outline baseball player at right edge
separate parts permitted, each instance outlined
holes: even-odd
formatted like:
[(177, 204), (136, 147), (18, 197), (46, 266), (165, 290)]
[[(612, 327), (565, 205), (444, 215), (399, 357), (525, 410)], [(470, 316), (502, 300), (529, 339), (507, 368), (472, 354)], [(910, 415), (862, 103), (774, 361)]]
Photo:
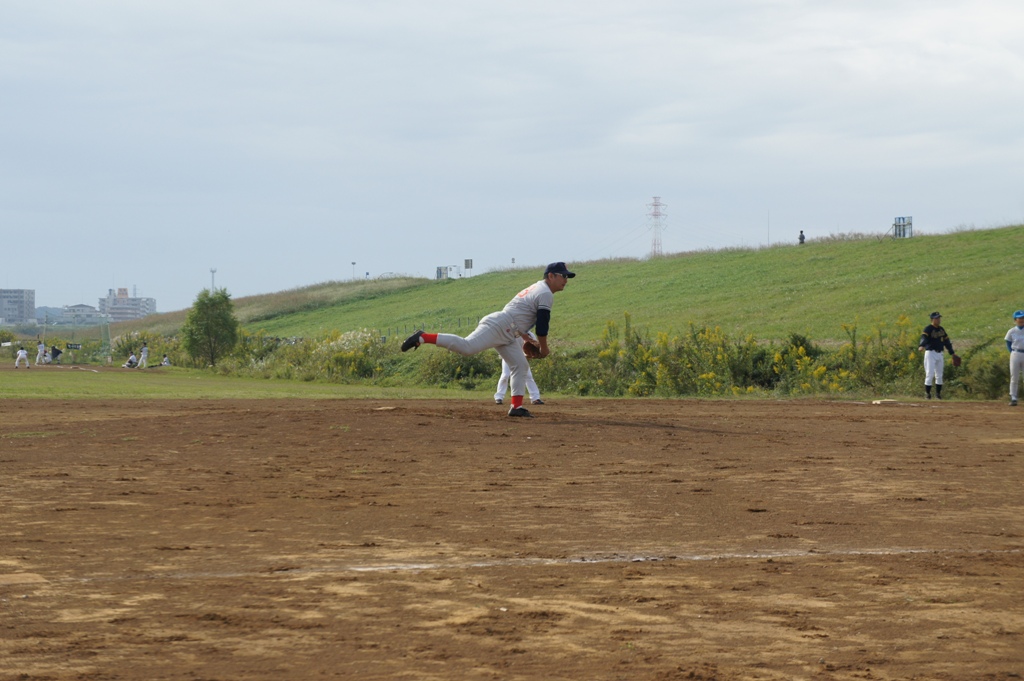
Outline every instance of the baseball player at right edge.
[[(545, 357), (550, 353), (547, 343), (553, 294), (564, 289), (569, 278), (575, 277), (575, 273), (568, 270), (564, 262), (556, 262), (547, 266), (543, 279), (520, 291), (501, 311), (492, 313), (481, 319), (476, 329), (466, 338), (450, 334), (417, 331), (402, 343), (402, 352), (417, 348), (424, 343), (432, 343), (456, 353), (469, 356), (493, 347), (511, 368), (512, 407), (507, 415), (513, 417), (533, 417), (523, 405), (526, 379), (529, 363), (519, 339), (539, 347), (539, 357)], [(529, 338), (528, 333), (535, 326), (537, 341)]]
[(1015, 326), (1011, 327), (1005, 336), (1006, 345), (1010, 353), (1010, 384), (1009, 388), (1010, 394), (1010, 406), (1017, 406), (1017, 400), (1018, 390), (1021, 373), (1024, 368), (1024, 310), (1017, 310), (1013, 315)]

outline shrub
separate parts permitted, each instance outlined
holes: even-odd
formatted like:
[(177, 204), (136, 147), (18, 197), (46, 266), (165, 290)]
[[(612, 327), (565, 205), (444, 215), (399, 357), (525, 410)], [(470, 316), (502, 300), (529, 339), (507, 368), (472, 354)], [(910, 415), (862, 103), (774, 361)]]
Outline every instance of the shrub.
[[(621, 324), (609, 320), (599, 341), (587, 347), (560, 349), (544, 360), (531, 363), (535, 378), (545, 391), (594, 396), (722, 396), (754, 393), (788, 395), (840, 394), (858, 390), (874, 393), (911, 394), (919, 392), (922, 375), (916, 335), (903, 315), (892, 325), (877, 323), (863, 336), (855, 324), (842, 325), (849, 341), (836, 348), (821, 347), (804, 335), (793, 333), (782, 343), (760, 342), (751, 335), (735, 341), (716, 327), (690, 325), (683, 334), (650, 333), (636, 328), (628, 313)], [(398, 342), (385, 343), (376, 332), (365, 329), (310, 339), (285, 339), (242, 333), (233, 352), (217, 363), (216, 372), (272, 378), (344, 382), (373, 381), (381, 385), (402, 385), (414, 380), (431, 386), (473, 389), (497, 379), (501, 360), (493, 351), (467, 357), (441, 349), (413, 356), (400, 354)], [(946, 366), (946, 390), (984, 399), (996, 398), (1006, 392), (1008, 373), (1006, 355), (1000, 342), (991, 341), (963, 353), (963, 367)], [(154, 357), (165, 351), (175, 364), (186, 356), (178, 340), (139, 334), (127, 334), (114, 340), (121, 355), (147, 341)]]
[(687, 333), (683, 338), (669, 336), (663, 333), (658, 334), (654, 353), (658, 367), (655, 373), (657, 377), (657, 393), (667, 396), (684, 395), (715, 396), (731, 393), (733, 386), (732, 364), (738, 355), (720, 328), (697, 327), (691, 323)]
[(778, 382), (778, 376), (773, 370), (773, 349), (769, 346), (759, 345), (752, 336), (747, 336), (744, 340), (736, 343), (734, 352), (731, 357), (730, 368), (735, 386), (746, 392), (752, 392), (756, 389), (773, 390)]
[(553, 353), (543, 360), (531, 362), (531, 368), (538, 385), (548, 390), (580, 395), (609, 395), (603, 376), (604, 372), (594, 348), (585, 348)]
[(607, 395), (611, 396), (629, 394), (641, 396), (652, 394), (657, 382), (657, 368), (654, 357), (649, 348), (650, 342), (632, 327), (631, 316), (627, 313), (625, 317), (624, 330), (620, 332), (617, 324), (611, 321), (607, 322), (597, 353), (597, 365), (592, 367), (594, 371), (593, 379), (588, 387), (592, 394)]
[(500, 371), (500, 357), (494, 352), (485, 352), (470, 356), (465, 356), (445, 350), (432, 352), (420, 365), (420, 377), (424, 382), (442, 387), (456, 385), (469, 390), (475, 389), (478, 383), (485, 379), (496, 381)]
[(262, 330), (254, 334), (241, 329), (239, 334), (238, 342), (233, 352), (233, 357), (243, 366), (252, 367), (266, 362), (287, 340), (276, 337), (268, 337)]
[(383, 372), (383, 360), (388, 353), (388, 347), (379, 335), (366, 329), (345, 333), (318, 349), (318, 354), (323, 353), (327, 370), (327, 375), (330, 380), (348, 380), (358, 378), (376, 378)]
[(760, 344), (751, 336), (733, 342), (717, 327), (698, 327), (692, 324), (684, 335), (675, 337), (661, 332), (653, 340), (633, 327), (631, 318), (627, 315), (621, 332), (617, 323), (609, 322), (596, 349), (576, 353), (569, 357), (555, 356), (535, 367), (535, 374), (550, 389), (579, 394), (603, 395), (724, 396), (770, 390), (782, 394), (809, 394), (848, 391), (853, 385), (853, 373), (803, 335), (792, 334), (787, 344), (777, 348), (770, 344)]
[(910, 330), (911, 321), (907, 316), (901, 315), (891, 329), (884, 323), (877, 323), (872, 331), (858, 341), (858, 329), (856, 324), (843, 324), (842, 328), (850, 340), (838, 351), (836, 360), (854, 375), (857, 384), (871, 388), (875, 392), (906, 392), (910, 387), (920, 368), (921, 358), (917, 349), (918, 336)]
[(1009, 372), (1009, 359), (1005, 346), (1001, 346), (1001, 339), (994, 339), (972, 348), (963, 355), (963, 363), (956, 377), (956, 384), (972, 397), (987, 399), (997, 399), (1008, 394), (1010, 373)]
[(828, 363), (818, 361), (822, 354), (811, 345), (814, 357), (803, 343), (807, 340), (794, 334), (787, 345), (776, 351), (773, 357), (773, 370), (779, 378), (775, 388), (775, 392), (786, 395), (815, 394), (822, 392), (840, 392), (844, 390), (844, 383), (852, 377), (848, 370), (835, 368), (830, 372)]
[(366, 329), (343, 333), (333, 332), (322, 338), (309, 339), (268, 337), (263, 334), (243, 334), (231, 356), (221, 361), (217, 368), (220, 373), (249, 375), (255, 377), (343, 382), (376, 378), (382, 374), (385, 360), (395, 350), (385, 344), (377, 334)]

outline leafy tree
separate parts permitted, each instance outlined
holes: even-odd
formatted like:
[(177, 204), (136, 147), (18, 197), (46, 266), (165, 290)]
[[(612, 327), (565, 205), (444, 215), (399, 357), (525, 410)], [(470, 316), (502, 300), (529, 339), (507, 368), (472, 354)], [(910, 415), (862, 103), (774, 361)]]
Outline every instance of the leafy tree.
[(205, 362), (214, 367), (218, 359), (231, 352), (239, 339), (239, 323), (234, 314), (234, 306), (226, 289), (219, 289), (212, 291), (204, 289), (198, 295), (193, 306), (189, 311), (182, 329), (182, 344), (193, 360)]

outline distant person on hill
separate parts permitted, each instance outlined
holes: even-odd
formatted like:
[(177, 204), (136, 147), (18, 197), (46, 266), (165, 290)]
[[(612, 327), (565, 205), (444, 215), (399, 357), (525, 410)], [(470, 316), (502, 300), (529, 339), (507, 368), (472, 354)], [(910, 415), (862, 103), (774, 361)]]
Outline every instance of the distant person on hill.
[(1009, 387), (1010, 397), (1010, 406), (1017, 406), (1017, 397), (1021, 373), (1024, 368), (1024, 310), (1017, 310), (1013, 315), (1015, 325), (1011, 327), (1005, 336), (1006, 345), (1010, 353), (1010, 383)]
[(37, 347), (37, 356), (35, 360), (35, 363), (37, 366), (42, 363), (45, 363), (46, 345), (42, 340), (39, 340)]
[(799, 237), (798, 236), (799, 244), (802, 245), (805, 243), (805, 236), (803, 230), (800, 230)]
[[(548, 264), (541, 280), (520, 291), (502, 310), (485, 316), (466, 339), (453, 334), (416, 332), (404, 341), (401, 347), (402, 352), (417, 348), (424, 343), (431, 343), (467, 357), (493, 347), (510, 366), (511, 396), (512, 406), (508, 413), (509, 417), (532, 417), (531, 413), (522, 405), (529, 365), (522, 343), (529, 343), (535, 349), (537, 358), (547, 357), (550, 351), (547, 342), (554, 293), (564, 290), (569, 278), (575, 277), (575, 273), (568, 270), (564, 261)], [(526, 335), (536, 326), (536, 341)]]
[(930, 316), (930, 324), (923, 328), (918, 350), (924, 353), (925, 381), (925, 387), (927, 399), (932, 399), (932, 386), (934, 382), (937, 399), (942, 399), (943, 372), (944, 366), (943, 348), (947, 349), (956, 362), (960, 359), (955, 353), (945, 329), (941, 325), (942, 315), (938, 312), (933, 312)]
[(19, 368), (19, 365), (22, 360), (24, 360), (26, 369), (31, 368), (28, 357), (28, 352), (23, 347), (19, 347), (16, 355), (16, 359), (15, 368)]
[(147, 368), (148, 363), (148, 359), (149, 349), (147, 343), (144, 342), (141, 350), (141, 354), (139, 359), (139, 363), (137, 368), (143, 369)]
[(164, 354), (161, 362), (161, 366), (170, 366), (171, 364), (167, 354)]
[[(501, 368), (501, 373), (494, 396), (495, 404), (501, 405), (508, 388), (511, 372), (511, 368), (506, 360), (502, 357)], [(526, 379), (526, 387), (530, 397), (531, 404), (538, 405), (543, 405), (544, 403), (540, 396), (540, 392), (532, 373), (532, 369), (528, 365)], [(525, 342), (520, 338), (520, 346)], [(528, 334), (533, 338), (535, 338), (532, 332)]]

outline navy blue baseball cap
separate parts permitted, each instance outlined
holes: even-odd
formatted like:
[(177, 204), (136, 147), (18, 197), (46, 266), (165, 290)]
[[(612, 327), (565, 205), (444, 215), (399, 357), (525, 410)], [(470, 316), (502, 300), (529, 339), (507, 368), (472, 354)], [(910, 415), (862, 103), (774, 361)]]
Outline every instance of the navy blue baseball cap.
[(1013, 314), (1013, 318), (1016, 319), (1024, 318), (1024, 310), (1018, 310)]
[(558, 274), (563, 275), (568, 278), (574, 278), (576, 274), (568, 270), (564, 262), (556, 262), (548, 265), (544, 273), (545, 278), (549, 274)]
[(931, 313), (930, 318), (933, 319), (940, 318), (942, 317), (941, 313), (940, 313), (936, 311), (936, 312)]

